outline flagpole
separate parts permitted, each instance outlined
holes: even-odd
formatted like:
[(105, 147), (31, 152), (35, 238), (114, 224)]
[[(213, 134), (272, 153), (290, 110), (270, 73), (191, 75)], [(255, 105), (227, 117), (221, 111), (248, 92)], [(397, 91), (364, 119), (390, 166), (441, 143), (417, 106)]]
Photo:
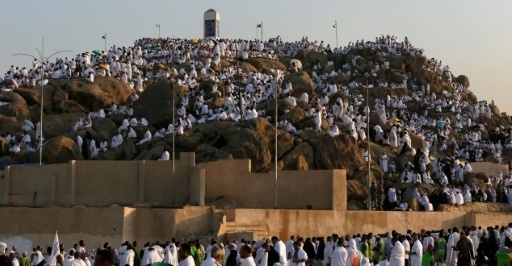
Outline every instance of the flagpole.
[(335, 20), (334, 29), (335, 27), (336, 33), (336, 49), (338, 46), (338, 29), (337, 20)]
[(107, 34), (105, 31), (104, 40), (104, 52), (107, 52), (107, 47), (106, 49), (107, 45)]
[(260, 26), (261, 24), (261, 32), (260, 30), (261, 36), (261, 40), (263, 43), (263, 22), (261, 22)]

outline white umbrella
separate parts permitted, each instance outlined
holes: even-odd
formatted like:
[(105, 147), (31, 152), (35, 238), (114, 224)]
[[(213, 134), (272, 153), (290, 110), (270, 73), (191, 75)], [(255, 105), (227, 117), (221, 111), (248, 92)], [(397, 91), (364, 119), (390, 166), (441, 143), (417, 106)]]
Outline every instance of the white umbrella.
[(290, 64), (291, 66), (295, 66), (295, 68), (300, 69), (302, 68), (302, 64), (300, 60), (296, 59), (292, 59), (291, 61), (290, 59)]
[(24, 121), (26, 124), (27, 125), (33, 129), (35, 128), (33, 123), (29, 120), (24, 120)]

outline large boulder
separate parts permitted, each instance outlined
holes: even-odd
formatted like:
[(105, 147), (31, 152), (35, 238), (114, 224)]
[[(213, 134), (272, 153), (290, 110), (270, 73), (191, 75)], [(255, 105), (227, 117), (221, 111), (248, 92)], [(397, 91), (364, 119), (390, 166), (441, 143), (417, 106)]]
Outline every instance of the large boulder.
[(195, 125), (194, 126), (194, 131), (199, 132), (204, 134), (207, 139), (212, 139), (218, 135), (222, 134), (232, 126), (235, 124), (233, 121), (213, 121), (211, 122), (206, 123), (202, 123)]
[(395, 160), (395, 163), (398, 171), (403, 171), (408, 163), (412, 163), (414, 158), (409, 154), (411, 153), (406, 153), (401, 155)]
[(43, 161), (47, 163), (66, 163), (71, 160), (83, 160), (83, 157), (79, 150), (78, 146), (72, 139), (64, 137), (59, 137), (52, 139), (46, 143), (43, 147)]
[[(280, 158), (292, 149), (294, 148), (294, 146), (295, 138), (290, 134), (286, 132), (279, 134), (277, 140), (277, 152), (278, 158)], [(270, 141), (269, 144), (269, 150), (272, 152), (276, 151), (275, 150), (275, 138), (274, 141)]]
[[(278, 107), (277, 105), (278, 111), (278, 115), (281, 116), (285, 114), (285, 110), (290, 110), (293, 108), (291, 103), (287, 101), (284, 99), (278, 99), (277, 104), (278, 102)], [(269, 104), (264, 106), (266, 115), (271, 117), (275, 117), (275, 111), (276, 107), (275, 106), (275, 101), (274, 101)], [(259, 105), (258, 108), (261, 106), (263, 106), (264, 105)]]
[(366, 210), (367, 208), (364, 203), (359, 201), (352, 200), (347, 202), (347, 210)]
[(346, 191), (347, 195), (347, 201), (351, 201), (353, 200), (357, 201), (362, 202), (367, 200), (369, 196), (368, 187), (365, 185), (359, 180), (347, 180), (347, 187)]
[(248, 59), (247, 62), (260, 72), (268, 74), (272, 73), (271, 72), (271, 70), (278, 70), (276, 69), (282, 70), (286, 72), (287, 70), (285, 65), (279, 61), (277, 60), (273, 60), (265, 58), (257, 58), (253, 57)]
[[(72, 131), (73, 127), (80, 117), (84, 115), (83, 113), (62, 113), (64, 114), (48, 115), (43, 116), (43, 135), (45, 139), (51, 139), (70, 132)], [(94, 121), (93, 124), (94, 126)]]
[(254, 66), (247, 62), (239, 62), (239, 66), (241, 70), (245, 73), (249, 73), (251, 72), (255, 73), (258, 72), (258, 68), (257, 70)]
[(134, 91), (130, 87), (128, 84), (116, 79), (109, 77), (97, 77), (94, 83), (87, 83), (82, 79), (72, 79), (63, 84), (59, 84), (63, 90), (69, 94), (69, 99), (74, 100), (90, 110), (94, 110), (98, 108), (103, 108), (113, 102), (117, 104), (124, 103)]
[(347, 174), (352, 173), (358, 168), (363, 165), (365, 161), (360, 153), (358, 149), (356, 140), (350, 136), (345, 134), (341, 134), (333, 138), (331, 137), (326, 137), (320, 138), (316, 148), (315, 161), (318, 169), (346, 169)]
[(167, 145), (155, 145), (149, 149), (145, 155), (144, 154), (143, 160), (158, 160), (162, 155), (165, 149), (166, 149), (171, 152), (172, 152), (171, 149), (168, 148)]
[[(168, 124), (172, 121), (173, 103), (173, 91), (170, 86), (170, 82), (166, 80), (160, 80), (147, 87), (143, 94), (140, 97), (133, 105), (134, 113), (137, 117), (142, 115), (147, 119), (150, 124), (157, 128), (161, 128), (162, 127), (167, 128)], [(175, 115), (177, 117), (176, 112)]]
[(96, 132), (99, 139), (103, 139), (109, 142), (112, 138), (118, 132), (116, 124), (111, 120), (107, 118), (97, 118), (93, 120), (92, 129)]
[(55, 104), (53, 109), (54, 109), (55, 112), (64, 113), (68, 113), (85, 112), (85, 108), (73, 100), (68, 100), (66, 101), (61, 101)]
[(25, 123), (22, 119), (14, 117), (8, 117), (0, 114), (0, 133), (5, 133), (9, 132), (12, 133), (21, 132), (21, 128)]
[(470, 82), (468, 77), (464, 75), (460, 75), (456, 78), (456, 82), (457, 82), (468, 88), (470, 87)]
[(9, 104), (0, 106), (0, 114), (9, 117), (16, 117), (22, 119), (31, 119), (30, 109), (25, 100), (19, 95), (13, 92), (5, 92), (0, 94), (0, 102), (6, 102)]
[(304, 91), (305, 92), (308, 93), (311, 98), (314, 93), (314, 85), (312, 80), (306, 71), (300, 71), (298, 72), (292, 73), (286, 76), (285, 77), (282, 84), (283, 90), (288, 82), (292, 83), (293, 90), (292, 91), (292, 95), (295, 97), (300, 97)]
[(41, 99), (40, 96), (40, 92), (34, 89), (22, 88), (20, 88), (14, 91), (14, 92), (20, 95), (26, 102), (29, 106), (36, 105), (34, 104), (39, 104)]
[(253, 172), (257, 172), (263, 170), (268, 167), (271, 162), (272, 158), (271, 154), (268, 148), (268, 138), (264, 135), (248, 128), (236, 127), (232, 127), (224, 133), (223, 137), (226, 141), (226, 145), (222, 149), (232, 155), (234, 159), (251, 159), (251, 168)]
[(306, 112), (302, 109), (298, 107), (294, 107), (294, 108), (289, 111), (290, 112), (285, 113), (284, 118), (291, 123), (294, 124), (306, 118)]
[(256, 119), (245, 120), (238, 123), (237, 126), (250, 129), (256, 132), (261, 134), (270, 140), (274, 140), (275, 136), (275, 129), (266, 119), (262, 118), (254, 118)]
[(136, 148), (135, 144), (131, 141), (128, 141), (117, 147), (112, 149), (110, 149), (103, 153), (100, 153), (91, 160), (131, 160), (135, 157), (136, 153)]
[(496, 105), (492, 105), (490, 108), (491, 110), (491, 114), (492, 112), (493, 116), (500, 116), (501, 114), (499, 109)]
[[(198, 132), (188, 135), (183, 135), (179, 137), (175, 137), (175, 145), (176, 149), (181, 151), (190, 152), (195, 151), (198, 146), (203, 143), (205, 139), (205, 135), (203, 133)], [(167, 136), (162, 140), (167, 144), (172, 147), (172, 136), (167, 137)]]
[(302, 62), (303, 66), (303, 67), (308, 69), (313, 68), (314, 65), (318, 65), (319, 64), (323, 67), (325, 67), (328, 61), (327, 57), (324, 53), (311, 50), (300, 50), (297, 55), (297, 59), (298, 59)]
[[(299, 144), (283, 157), (278, 163), (278, 170), (315, 170), (314, 152), (313, 148), (306, 142)], [(274, 170), (276, 168), (273, 166)]]

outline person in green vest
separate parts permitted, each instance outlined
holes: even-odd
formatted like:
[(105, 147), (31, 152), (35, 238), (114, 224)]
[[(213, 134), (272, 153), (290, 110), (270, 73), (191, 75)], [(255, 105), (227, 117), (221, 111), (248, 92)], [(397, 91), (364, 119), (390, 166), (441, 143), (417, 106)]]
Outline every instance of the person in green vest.
[(196, 244), (196, 248), (195, 255), (193, 256), (195, 264), (197, 265), (201, 265), (203, 262), (205, 257), (205, 253), (202, 249), (198, 240), (195, 244)]
[(444, 230), (441, 230), (437, 239), (436, 242), (437, 243), (434, 257), (434, 261), (437, 262), (441, 260), (444, 260), (444, 256), (446, 251), (446, 240), (444, 236)]
[(137, 245), (137, 241), (134, 241), (132, 245), (133, 246), (133, 250), (135, 254), (134, 257), (134, 266), (140, 266), (141, 261), (140, 252), (138, 249)]
[(191, 255), (194, 259), (195, 258), (197, 249), (196, 246), (196, 242), (192, 241), (189, 242), (190, 248), (190, 257)]
[(26, 251), (25, 250), (22, 254), (22, 258), (20, 262), (21, 265), (19, 266), (31, 266), (31, 261), (29, 257), (26, 256), (28, 256)]
[(373, 238), (373, 234), (371, 233), (368, 234), (368, 239), (367, 239), (369, 251), (369, 255), (368, 259), (371, 261), (373, 257), (373, 253), (375, 252), (373, 252), (375, 245), (375, 244), (372, 238)]
[(367, 241), (367, 236), (365, 235), (363, 235), (361, 239), (362, 246), (361, 247), (361, 252), (366, 258), (370, 258), (369, 245)]
[(373, 258), (374, 264), (377, 264), (384, 259), (385, 245), (383, 240), (380, 235), (377, 234), (375, 237), (376, 237), (376, 241), (375, 246), (373, 250)]

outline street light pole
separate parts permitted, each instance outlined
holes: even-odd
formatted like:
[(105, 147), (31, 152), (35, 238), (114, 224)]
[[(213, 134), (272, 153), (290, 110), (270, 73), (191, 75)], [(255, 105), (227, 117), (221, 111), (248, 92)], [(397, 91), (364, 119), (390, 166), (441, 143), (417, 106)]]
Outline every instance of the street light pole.
[(332, 26), (335, 28), (336, 34), (336, 49), (338, 46), (338, 29), (337, 20), (335, 20), (335, 24)]
[(261, 36), (261, 42), (263, 42), (263, 22), (261, 22), (260, 26), (261, 24), (261, 32), (260, 30)]
[(175, 92), (173, 83), (171, 81), (172, 91), (172, 103), (173, 101), (172, 108), (172, 122), (173, 126), (172, 139), (172, 185), (173, 189), (172, 198), (172, 202), (174, 205), (175, 201), (175, 194), (176, 190), (175, 187), (176, 182), (175, 177)]
[(280, 85), (280, 81), (276, 79), (275, 98), (275, 149), (275, 170), (274, 191), (275, 195), (274, 208), (277, 209), (278, 207), (278, 153), (277, 155), (278, 147), (278, 98), (278, 94), (277, 92)]
[(159, 38), (161, 38), (160, 35), (161, 37), (160, 33), (161, 23), (158, 23), (159, 24), (156, 24), (157, 29), (158, 27), (159, 36), (158, 34)]
[(242, 99), (242, 95), (240, 83), (240, 64), (238, 58), (238, 44), (235, 45), (236, 51), (235, 49), (236, 65), (236, 74), (235, 78), (237, 79), (238, 89), (239, 102), (240, 114), (240, 120), (243, 120), (244, 118), (243, 112), (244, 112), (243, 108)]
[(368, 176), (369, 196), (369, 209), (371, 212), (372, 208), (372, 204), (371, 187), (371, 166), (370, 145), (370, 129), (369, 131), (370, 125), (370, 115), (369, 98), (369, 94), (368, 81), (366, 78), (367, 102), (366, 112), (367, 118), (367, 137), (366, 137), (368, 145), (367, 149), (368, 167)]
[(39, 57), (39, 58), (29, 54), (19, 53), (11, 55), (13, 56), (22, 55), (34, 58), (36, 60), (40, 60), (42, 72), (41, 73), (41, 93), (40, 116), (40, 125), (39, 146), (39, 165), (42, 165), (42, 161), (43, 139), (43, 120), (44, 92), (44, 83), (45, 67), (44, 62), (48, 60), (55, 55), (64, 52), (72, 52), (72, 50), (64, 50), (58, 51), (54, 53), (47, 57), (44, 57), (44, 38), (42, 38), (42, 49), (40, 50), (36, 48), (34, 48), (38, 51)]

